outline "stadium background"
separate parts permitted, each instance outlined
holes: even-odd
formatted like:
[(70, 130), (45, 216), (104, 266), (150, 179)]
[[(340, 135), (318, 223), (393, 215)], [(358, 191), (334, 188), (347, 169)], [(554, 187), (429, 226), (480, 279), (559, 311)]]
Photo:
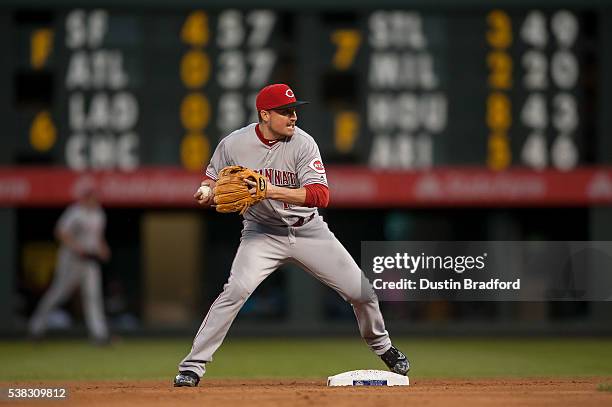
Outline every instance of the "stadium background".
[[(612, 240), (612, 15), (612, 7), (593, 1), (482, 2), (356, 1), (335, 4), (314, 0), (304, 4), (261, 2), (256, 10), (247, 1), (99, 1), (94, 8), (82, 1), (5, 1), (0, 8), (0, 47), (6, 55), (0, 67), (0, 119), (3, 124), (0, 175), (0, 326), (6, 356), (24, 335), (27, 319), (51, 280), (56, 254), (53, 226), (65, 206), (74, 199), (73, 190), (84, 177), (96, 178), (108, 217), (107, 235), (114, 257), (104, 268), (105, 303), (112, 332), (124, 338), (179, 335), (186, 348), (203, 316), (225, 282), (242, 227), (238, 217), (199, 210), (190, 198), (202, 175), (202, 167), (222, 136), (252, 120), (254, 93), (268, 82), (289, 82), (299, 97), (312, 103), (299, 111), (299, 125), (317, 139), (330, 177), (331, 206), (321, 211), (336, 235), (358, 260), (361, 240)], [(381, 304), (390, 330), (397, 337), (485, 335), (606, 336), (612, 333), (610, 302), (421, 302)], [(357, 332), (350, 307), (305, 273), (285, 266), (262, 284), (244, 307), (229, 336), (270, 337), (355, 336)], [(85, 338), (79, 299), (76, 295), (57, 315), (58, 337)], [(580, 374), (611, 374), (587, 369)], [(427, 340), (415, 346), (433, 346)]]

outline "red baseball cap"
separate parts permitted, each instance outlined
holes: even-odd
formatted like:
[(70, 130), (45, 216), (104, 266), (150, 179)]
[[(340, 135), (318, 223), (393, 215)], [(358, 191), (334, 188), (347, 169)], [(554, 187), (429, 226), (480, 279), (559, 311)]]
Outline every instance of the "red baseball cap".
[(309, 103), (305, 101), (298, 101), (295, 96), (291, 88), (285, 84), (272, 84), (261, 89), (256, 98), (256, 107), (258, 112), (262, 110), (281, 109), (293, 107)]

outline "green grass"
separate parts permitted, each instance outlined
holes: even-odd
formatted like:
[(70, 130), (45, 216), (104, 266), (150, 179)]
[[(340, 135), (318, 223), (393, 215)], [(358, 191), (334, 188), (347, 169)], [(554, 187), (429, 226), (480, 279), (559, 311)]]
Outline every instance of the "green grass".
[[(412, 363), (411, 376), (420, 378), (441, 377), (523, 377), (552, 376), (563, 377), (612, 376), (612, 339), (446, 339), (416, 339), (396, 340), (394, 344), (407, 353)], [(104, 379), (115, 380), (138, 379), (168, 379), (175, 373), (177, 362), (190, 350), (191, 338), (166, 340), (125, 340), (107, 348), (93, 347), (84, 341), (51, 341), (34, 344), (22, 342), (0, 342), (0, 381), (21, 380), (47, 380)], [(384, 369), (382, 362), (370, 352), (360, 338), (346, 339), (228, 339), (215, 356), (215, 361), (208, 365), (207, 376), (211, 378), (248, 378), (263, 377), (296, 378), (322, 377), (348, 370), (373, 368)]]

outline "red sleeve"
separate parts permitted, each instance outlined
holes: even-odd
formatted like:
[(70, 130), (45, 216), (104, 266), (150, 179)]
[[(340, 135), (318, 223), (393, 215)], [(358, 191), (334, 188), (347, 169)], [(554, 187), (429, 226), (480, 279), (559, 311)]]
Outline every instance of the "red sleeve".
[(329, 203), (329, 190), (327, 186), (320, 184), (311, 184), (303, 186), (306, 190), (306, 196), (304, 206), (311, 207), (327, 207)]
[(205, 173), (202, 179), (202, 181), (209, 180), (211, 180), (216, 181), (207, 175)]

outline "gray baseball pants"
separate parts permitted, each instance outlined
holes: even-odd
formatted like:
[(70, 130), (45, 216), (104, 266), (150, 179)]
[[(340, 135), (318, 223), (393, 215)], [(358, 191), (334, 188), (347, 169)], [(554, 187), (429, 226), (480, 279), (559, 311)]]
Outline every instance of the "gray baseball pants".
[(229, 278), (222, 292), (212, 304), (195, 337), (191, 351), (179, 364), (179, 371), (191, 371), (202, 377), (205, 372), (205, 363), (212, 361), (214, 352), (219, 348), (236, 316), (247, 299), (261, 282), (281, 265), (287, 262), (295, 262), (319, 280), (336, 291), (352, 305), (358, 324), (361, 335), (369, 346), (377, 355), (381, 355), (392, 346), (379, 306), (377, 297), (369, 282), (348, 252), (336, 238), (320, 216), (316, 216), (311, 221), (299, 227), (277, 227), (264, 225), (245, 220), (240, 245), (234, 259)]
[(108, 331), (104, 314), (103, 306), (101, 272), (99, 265), (95, 262), (81, 259), (67, 248), (60, 248), (56, 269), (52, 284), (39, 303), (29, 323), (29, 333), (35, 336), (39, 336), (45, 332), (49, 314), (72, 294), (75, 288), (80, 285), (85, 318), (91, 337), (100, 340), (105, 340), (108, 335)]

